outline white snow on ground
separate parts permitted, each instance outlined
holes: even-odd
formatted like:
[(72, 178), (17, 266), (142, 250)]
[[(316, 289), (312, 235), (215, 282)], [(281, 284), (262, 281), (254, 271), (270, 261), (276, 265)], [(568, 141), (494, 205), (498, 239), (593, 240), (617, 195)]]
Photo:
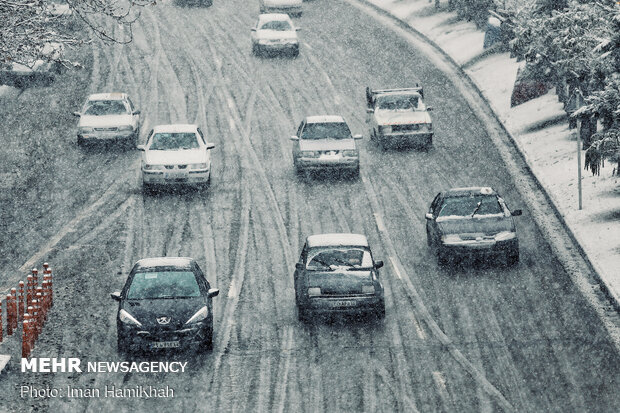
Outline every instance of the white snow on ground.
[[(592, 176), (591, 172), (582, 170), (582, 184), (583, 210), (578, 209), (576, 132), (569, 130), (567, 120), (544, 128), (532, 128), (544, 121), (565, 114), (554, 93), (550, 93), (511, 109), (510, 98), (519, 63), (509, 57), (508, 53), (490, 55), (465, 70), (482, 91), (525, 155), (531, 169), (545, 188), (612, 294), (616, 300), (620, 299), (620, 177), (612, 176), (613, 165), (606, 162), (599, 176)], [(463, 64), (482, 52), (484, 33), (476, 28), (474, 24), (457, 21), (456, 13), (434, 12), (434, 4), (425, 0), (411, 1), (395, 0), (368, 0), (374, 4), (402, 19), (434, 41), (458, 63)], [(446, 10), (447, 2), (442, 0), (442, 9)], [(582, 150), (582, 165), (585, 154)]]
[(8, 98), (15, 97), (19, 94), (20, 90), (16, 88), (4, 85), (0, 85), (0, 98)]

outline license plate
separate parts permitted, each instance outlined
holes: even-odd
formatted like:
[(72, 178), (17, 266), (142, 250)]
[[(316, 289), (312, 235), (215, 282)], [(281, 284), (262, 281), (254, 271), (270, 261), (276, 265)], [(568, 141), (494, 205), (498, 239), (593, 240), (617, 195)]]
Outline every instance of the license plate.
[(161, 342), (156, 342), (152, 343), (152, 348), (176, 348), (180, 347), (180, 342), (178, 341), (165, 341)]
[(164, 178), (166, 179), (183, 180), (187, 179), (187, 173), (185, 172), (165, 172), (164, 174)]
[(338, 307), (352, 307), (356, 305), (356, 302), (354, 301), (334, 301), (333, 304), (333, 306)]

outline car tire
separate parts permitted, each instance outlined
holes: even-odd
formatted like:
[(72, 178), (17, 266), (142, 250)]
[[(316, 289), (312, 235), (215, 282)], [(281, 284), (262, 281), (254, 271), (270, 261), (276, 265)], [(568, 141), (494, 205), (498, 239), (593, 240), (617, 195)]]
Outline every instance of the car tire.
[(426, 231), (427, 245), (427, 246), (432, 247), (433, 245), (432, 237), (431, 236), (429, 231), (427, 227)]
[(125, 339), (121, 338), (123, 337), (117, 333), (117, 352), (120, 354), (130, 354), (130, 348)]
[(359, 165), (352, 171), (351, 176), (353, 178), (358, 178), (360, 175), (360, 167)]
[(374, 314), (377, 319), (384, 319), (386, 314), (385, 306), (385, 302), (383, 300), (375, 309)]
[(309, 320), (309, 311), (303, 307), (298, 305), (297, 308), (297, 313), (299, 321), (304, 322), (308, 322)]
[(298, 57), (299, 55), (299, 48), (295, 48), (294, 50), (293, 48), (292, 54), (291, 52), (292, 56), (293, 57)]
[(514, 248), (516, 249), (509, 250), (506, 254), (506, 262), (507, 266), (512, 266), (516, 265), (519, 261), (520, 256), (518, 248)]
[(432, 137), (431, 137), (427, 139), (427, 140), (423, 146), (423, 148), (425, 151), (429, 151), (432, 147), (433, 146)]
[(440, 249), (437, 249), (437, 262), (439, 266), (447, 266), (449, 263), (449, 258), (446, 253), (442, 252)]
[(213, 349), (213, 329), (211, 328), (204, 340), (202, 349), (205, 351), (212, 351)]
[(149, 183), (143, 182), (142, 185), (142, 192), (145, 194), (150, 195), (154, 193), (154, 187), (153, 185)]
[(77, 145), (80, 146), (84, 146), (86, 142), (85, 141), (82, 137), (78, 136), (77, 139)]

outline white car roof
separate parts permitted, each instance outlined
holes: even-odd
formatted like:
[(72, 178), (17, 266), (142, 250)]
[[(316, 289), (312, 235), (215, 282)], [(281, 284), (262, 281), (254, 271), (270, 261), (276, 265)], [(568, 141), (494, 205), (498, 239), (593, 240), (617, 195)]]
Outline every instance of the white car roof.
[(262, 23), (270, 21), (287, 21), (292, 22), (288, 14), (282, 13), (265, 13), (259, 15), (258, 20), (261, 24)]
[(155, 133), (197, 133), (197, 125), (193, 124), (168, 124), (166, 125), (158, 125), (153, 128)]
[(343, 233), (330, 233), (328, 234), (319, 234), (308, 236), (306, 241), (308, 248), (330, 246), (352, 246), (369, 247), (366, 236), (361, 234)]
[(89, 101), (96, 100), (122, 100), (127, 98), (127, 94), (126, 93), (118, 92), (113, 92), (111, 93), (98, 93), (89, 95), (88, 99)]
[(336, 115), (318, 115), (316, 116), (307, 116), (306, 118), (306, 122), (309, 123), (327, 123), (331, 122), (338, 123), (345, 122), (342, 116)]
[(190, 267), (192, 262), (195, 261), (189, 257), (153, 257), (151, 258), (145, 258), (140, 260), (136, 262), (135, 266), (142, 268), (165, 267)]

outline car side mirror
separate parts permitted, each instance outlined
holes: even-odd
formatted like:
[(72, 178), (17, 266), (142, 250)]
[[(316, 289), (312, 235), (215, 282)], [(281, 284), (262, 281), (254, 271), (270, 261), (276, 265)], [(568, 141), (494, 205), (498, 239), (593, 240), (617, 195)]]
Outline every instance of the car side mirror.
[(206, 149), (213, 149), (215, 148), (215, 144), (213, 143), (209, 143), (206, 145)]
[(374, 113), (374, 108), (367, 108), (366, 111), (366, 113)]
[(296, 28), (295, 30), (297, 31), (301, 31), (303, 29), (301, 28)]
[(426, 109), (428, 111), (433, 111), (433, 107), (431, 106), (427, 106)]
[(207, 297), (212, 298), (218, 296), (220, 291), (217, 289), (211, 288), (213, 289), (209, 289), (207, 293)]
[(145, 145), (137, 145), (136, 148), (141, 151), (145, 151), (146, 149)]
[(522, 211), (521, 209), (517, 209), (517, 210), (512, 211), (511, 215), (514, 216), (520, 216), (522, 215)]
[(294, 141), (298, 141), (299, 139), (300, 138), (296, 136), (292, 136), (291, 135), (290, 140)]
[(295, 264), (295, 268), (298, 270), (303, 270), (304, 268), (304, 267), (303, 263), (299, 262)]
[(360, 134), (355, 134), (357, 135), (353, 135), (353, 139), (359, 140), (357, 139), (361, 139), (364, 137)]
[(77, 117), (81, 117), (81, 113), (79, 112), (72, 112), (73, 115)]
[(432, 213), (426, 213), (425, 215), (425, 219), (429, 220), (433, 220), (433, 218), (434, 218)]
[(111, 298), (115, 300), (116, 301), (120, 302), (121, 300), (121, 292), (117, 291), (110, 294)]
[(133, 113), (133, 115), (138, 115), (142, 112), (139, 110), (135, 110)]
[(384, 266), (384, 262), (382, 260), (378, 260), (376, 261), (375, 262), (375, 266), (374, 264), (375, 269), (378, 269)]
[(256, 28), (251, 28), (252, 33), (253, 32), (256, 32)]

